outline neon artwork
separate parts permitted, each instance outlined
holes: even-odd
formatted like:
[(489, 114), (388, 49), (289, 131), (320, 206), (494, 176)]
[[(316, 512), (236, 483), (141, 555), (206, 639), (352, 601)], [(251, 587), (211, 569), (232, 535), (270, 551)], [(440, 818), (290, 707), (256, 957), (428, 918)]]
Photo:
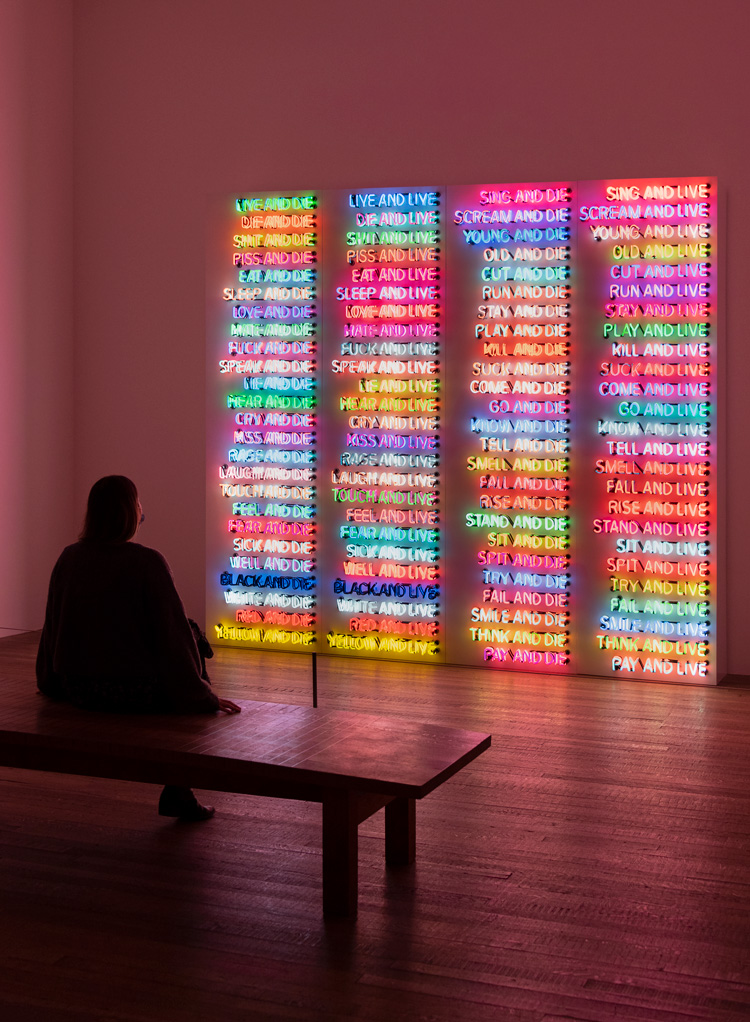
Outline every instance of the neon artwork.
[[(217, 341), (218, 365), (216, 402), (224, 408), (221, 431), (216, 435), (209, 494), (211, 510), (222, 523), (228, 557), (215, 561), (213, 584), (218, 580), (225, 606), (221, 622), (213, 628), (218, 641), (308, 648), (314, 641), (316, 597), (316, 541), (317, 353), (318, 333), (315, 194), (236, 199), (233, 229), (231, 262), (236, 278), (219, 293), (228, 310), (228, 328)], [(290, 214), (279, 210), (308, 210)]]
[(567, 181), (257, 194), (221, 202), (212, 218), (209, 266), (208, 624), (210, 637), (221, 644), (498, 668), (714, 684), (721, 676), (718, 435), (720, 399), (716, 181), (708, 178), (579, 182)]
[(441, 564), (439, 415), (441, 388), (440, 345), (442, 306), (440, 243), (442, 239), (441, 202), (438, 190), (377, 190), (350, 193), (332, 214), (329, 265), (333, 304), (328, 330), (332, 358), (328, 360), (327, 400), (331, 453), (324, 464), (328, 486), (324, 517), (335, 579), (321, 592), (321, 605), (329, 622), (323, 649), (394, 655), (409, 654), (428, 660), (440, 659)]
[(501, 190), (482, 187), (455, 189), (451, 259), (453, 310), (463, 332), (458, 341), (462, 359), (451, 359), (456, 387), (455, 409), (463, 426), (463, 439), (451, 472), (464, 480), (463, 526), (455, 540), (465, 572), (455, 583), (461, 608), (456, 640), (462, 661), (550, 669), (565, 668), (569, 661), (568, 612), (572, 551), (569, 511), (571, 350), (577, 345), (570, 326), (574, 284), (571, 279), (571, 186), (565, 184), (511, 185)]
[(717, 610), (717, 363), (716, 182), (692, 179), (678, 182), (589, 182), (579, 185), (580, 269), (595, 283), (597, 298), (583, 312), (594, 368), (586, 382), (594, 476), (589, 502), (594, 565), (586, 607), (596, 626), (584, 639), (590, 671), (657, 680), (703, 681), (716, 678)]

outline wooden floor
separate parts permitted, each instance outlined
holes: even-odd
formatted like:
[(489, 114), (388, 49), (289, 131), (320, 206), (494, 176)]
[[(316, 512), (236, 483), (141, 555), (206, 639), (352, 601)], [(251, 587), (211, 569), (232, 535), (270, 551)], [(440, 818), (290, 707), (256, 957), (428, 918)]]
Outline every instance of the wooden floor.
[[(320, 806), (221, 794), (210, 798), (219, 808), (213, 822), (189, 826), (166, 821), (155, 815), (155, 787), (10, 770), (0, 770), (0, 1016), (4, 1022), (224, 1022), (266, 1020), (461, 1022), (510, 1019), (520, 1022), (682, 1022), (750, 1019), (750, 687), (736, 685), (714, 689), (495, 673), (459, 668), (402, 667), (348, 659), (319, 658), (319, 705), (393, 715), (493, 733), (493, 748), (417, 805), (417, 865), (395, 872), (384, 869), (382, 813), (360, 827), (360, 912), (356, 922), (323, 920), (320, 909)], [(221, 695), (305, 704), (310, 700), (310, 662), (303, 656), (219, 651), (211, 673)], [(0, 678), (33, 673), (34, 636), (0, 639)]]

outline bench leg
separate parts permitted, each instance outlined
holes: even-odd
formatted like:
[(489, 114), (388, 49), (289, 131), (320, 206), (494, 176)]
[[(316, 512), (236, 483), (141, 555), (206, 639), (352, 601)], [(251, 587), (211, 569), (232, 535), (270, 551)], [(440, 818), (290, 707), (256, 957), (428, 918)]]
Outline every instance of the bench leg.
[(397, 796), (385, 806), (385, 832), (386, 864), (391, 865), (406, 865), (414, 862), (416, 847), (416, 828), (415, 799)]
[(343, 790), (327, 793), (323, 801), (323, 910), (325, 915), (352, 916), (357, 914), (358, 876), (358, 825), (359, 821), (353, 796)]

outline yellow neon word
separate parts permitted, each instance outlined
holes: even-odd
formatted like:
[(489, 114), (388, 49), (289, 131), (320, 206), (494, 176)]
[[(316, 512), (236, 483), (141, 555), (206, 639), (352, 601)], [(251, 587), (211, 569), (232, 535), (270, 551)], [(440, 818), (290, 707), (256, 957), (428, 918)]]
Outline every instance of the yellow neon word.
[(390, 638), (369, 635), (365, 636), (329, 632), (326, 637), (330, 647), (338, 649), (347, 649), (363, 651), (379, 651), (399, 653), (416, 653), (423, 656), (430, 655), (437, 655), (439, 651), (438, 642), (396, 637)]
[(298, 632), (290, 631), (279, 628), (266, 628), (219, 624), (214, 626), (218, 640), (229, 639), (236, 641), (298, 645), (309, 645), (315, 642), (315, 632)]

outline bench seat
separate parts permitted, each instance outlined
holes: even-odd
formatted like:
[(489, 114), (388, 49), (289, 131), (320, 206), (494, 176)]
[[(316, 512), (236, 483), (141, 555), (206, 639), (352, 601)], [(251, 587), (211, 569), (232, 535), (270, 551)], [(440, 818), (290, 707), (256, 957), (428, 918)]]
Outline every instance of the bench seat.
[(244, 711), (238, 715), (119, 715), (80, 710), (48, 699), (34, 692), (33, 683), (14, 679), (4, 682), (0, 694), (0, 764), (4, 766), (223, 791), (322, 803), (323, 831), (323, 909), (327, 915), (354, 915), (357, 907), (357, 825), (385, 806), (385, 859), (389, 865), (412, 863), (415, 853), (415, 800), (424, 797), (490, 746), (490, 735), (398, 719), (294, 705), (236, 700)]

